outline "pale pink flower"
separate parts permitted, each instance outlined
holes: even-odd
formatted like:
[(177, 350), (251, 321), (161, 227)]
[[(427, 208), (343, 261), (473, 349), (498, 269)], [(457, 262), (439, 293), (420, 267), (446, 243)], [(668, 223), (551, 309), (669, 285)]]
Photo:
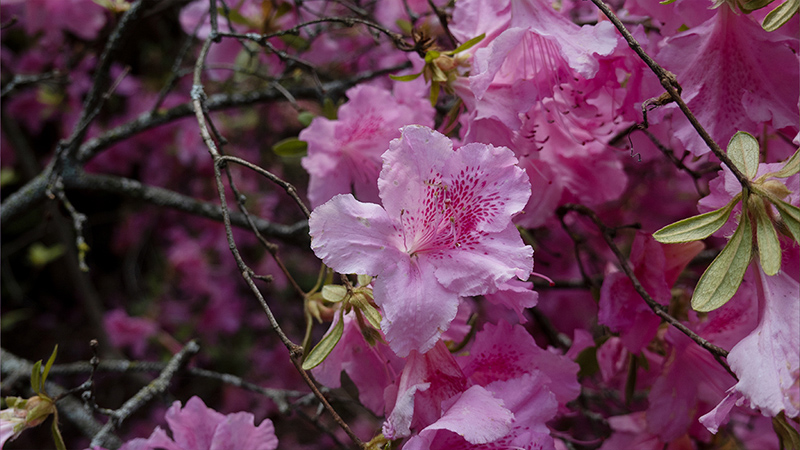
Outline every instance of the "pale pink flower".
[[(800, 284), (786, 269), (773, 276), (767, 276), (758, 264), (755, 273), (756, 295), (758, 299), (759, 318), (758, 327), (732, 348), (727, 358), (732, 370), (737, 374), (739, 380), (733, 389), (746, 399), (752, 408), (758, 409), (765, 415), (773, 417), (783, 410), (787, 418), (800, 415), (800, 330)], [(798, 251), (796, 247), (791, 251)]]
[(522, 209), (530, 194), (530, 184), (510, 150), (483, 144), (468, 144), (454, 151), (450, 140), (439, 133), (422, 126), (403, 127), (401, 138), (393, 140), (383, 158), (383, 167), (378, 184), (383, 206), (358, 202), (351, 194), (337, 196), (314, 211), (309, 221), (313, 251), (328, 265), (338, 272), (377, 276), (374, 285), (375, 300), (383, 314), (382, 328), (392, 349), (400, 356), (407, 356), (412, 349), (423, 352), (430, 350), (455, 316), (460, 297), (492, 293), (514, 277), (527, 279), (532, 269), (532, 249), (524, 244), (510, 219)]

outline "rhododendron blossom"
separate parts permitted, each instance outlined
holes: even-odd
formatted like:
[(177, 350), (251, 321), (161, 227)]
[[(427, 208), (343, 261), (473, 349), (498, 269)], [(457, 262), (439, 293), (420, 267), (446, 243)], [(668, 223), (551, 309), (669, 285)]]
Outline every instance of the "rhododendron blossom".
[(482, 144), (468, 144), (454, 151), (450, 139), (423, 126), (403, 127), (401, 137), (392, 141), (383, 158), (383, 167), (378, 183), (382, 206), (359, 202), (350, 194), (337, 196), (313, 211), (309, 223), (313, 250), (329, 266), (340, 273), (356, 273), (377, 276), (374, 286), (375, 301), (383, 312), (382, 328), (393, 350), (401, 356), (406, 356), (412, 350), (424, 352), (430, 349), (455, 316), (459, 297), (492, 293), (514, 277), (527, 279), (532, 269), (532, 248), (524, 245), (511, 219), (527, 203), (531, 185), (509, 149)]

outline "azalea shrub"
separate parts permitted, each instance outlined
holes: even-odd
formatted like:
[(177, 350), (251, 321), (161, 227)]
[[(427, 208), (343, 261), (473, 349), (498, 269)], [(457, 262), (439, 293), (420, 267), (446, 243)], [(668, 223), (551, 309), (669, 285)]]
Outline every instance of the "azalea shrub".
[(4, 448), (273, 450), (279, 448), (611, 450), (800, 449), (800, 24), (797, 1), (687, 0), (656, 1), (430, 0), (176, 0), (2, 0), (2, 32), (2, 172), (2, 397), (0, 444)]

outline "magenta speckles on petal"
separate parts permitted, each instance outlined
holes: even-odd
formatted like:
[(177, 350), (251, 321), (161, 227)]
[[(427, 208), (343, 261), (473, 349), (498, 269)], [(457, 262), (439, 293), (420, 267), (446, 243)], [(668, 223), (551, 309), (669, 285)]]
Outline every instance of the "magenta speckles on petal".
[(382, 328), (393, 350), (403, 357), (413, 350), (425, 352), (433, 346), (455, 317), (459, 297), (492, 293), (519, 275), (524, 276), (532, 270), (532, 249), (524, 244), (511, 220), (525, 205), (530, 195), (530, 185), (525, 171), (517, 166), (517, 160), (509, 149), (482, 144), (468, 144), (455, 151), (449, 138), (424, 126), (408, 126), (401, 129), (401, 137), (392, 141), (382, 157), (383, 165), (378, 184), (383, 207), (359, 203), (350, 195), (337, 196), (314, 211), (309, 222), (313, 250), (327, 265), (342, 273), (356, 272), (377, 276), (374, 287), (375, 299), (383, 314)]

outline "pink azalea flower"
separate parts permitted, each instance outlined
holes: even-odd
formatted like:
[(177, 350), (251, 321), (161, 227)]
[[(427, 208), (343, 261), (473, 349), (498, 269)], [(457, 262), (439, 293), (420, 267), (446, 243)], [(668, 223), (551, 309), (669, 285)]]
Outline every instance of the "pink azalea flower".
[[(734, 13), (728, 5), (722, 5), (712, 19), (662, 42), (662, 50), (655, 58), (674, 73), (684, 89), (682, 95), (687, 104), (715, 141), (723, 145), (727, 143), (736, 131), (745, 131), (758, 135), (762, 134), (764, 123), (770, 123), (772, 130), (786, 129), (790, 138), (797, 134), (800, 121), (797, 104), (800, 75), (798, 71), (797, 40), (766, 31), (747, 15)], [(693, 154), (698, 156), (711, 152), (685, 117), (676, 113), (673, 117), (676, 135)]]
[(166, 419), (172, 432), (172, 438), (158, 426), (148, 439), (134, 439), (124, 444), (119, 450), (239, 450), (243, 449), (260, 450), (274, 450), (279, 446), (271, 420), (265, 419), (259, 426), (254, 426), (254, 417), (251, 413), (241, 412), (224, 415), (206, 406), (200, 398), (195, 396), (190, 399), (184, 407), (177, 401), (167, 410)]
[[(359, 401), (376, 414), (381, 415), (385, 410), (384, 389), (395, 381), (403, 365), (403, 361), (394, 354), (385, 343), (378, 342), (371, 346), (364, 338), (353, 312), (344, 316), (344, 330), (339, 342), (325, 360), (317, 367), (313, 369), (313, 374), (320, 383), (332, 388), (337, 388), (341, 386), (340, 376), (342, 371), (346, 372), (357, 387), (359, 392)], [(340, 321), (338, 313), (331, 324), (330, 330)]]
[(455, 358), (441, 341), (425, 355), (412, 352), (396, 386), (387, 390), (389, 413), (383, 429), (384, 435), (389, 438), (411, 437), (404, 448), (417, 449), (475, 448), (488, 449), (522, 448), (527, 449), (553, 449), (553, 440), (545, 423), (555, 416), (559, 407), (576, 398), (581, 389), (577, 381), (578, 365), (565, 357), (539, 348), (529, 333), (522, 326), (501, 322), (497, 325), (487, 324), (477, 335), (468, 355)]
[(727, 358), (732, 370), (737, 374), (739, 380), (734, 389), (748, 400), (751, 407), (761, 410), (762, 414), (773, 417), (784, 410), (786, 417), (796, 417), (800, 415), (800, 355), (797, 350), (800, 346), (800, 303), (797, 298), (800, 293), (800, 283), (790, 275), (787, 270), (770, 277), (757, 265), (755, 272), (756, 295), (758, 299), (759, 321), (757, 328), (732, 348)]
[(359, 85), (347, 91), (349, 101), (338, 110), (338, 119), (334, 120), (318, 117), (313, 120), (310, 126), (300, 133), (299, 138), (308, 143), (308, 155), (302, 161), (303, 167), (309, 172), (310, 178), (308, 195), (313, 208), (326, 202), (337, 194), (353, 193), (361, 201), (375, 203), (379, 202), (377, 182), (381, 166), (381, 155), (387, 148), (391, 140), (400, 136), (399, 128), (413, 124), (432, 126), (434, 112), (427, 99), (397, 99), (389, 90), (369, 85)]
[(439, 133), (422, 126), (403, 127), (401, 138), (393, 140), (383, 158), (383, 167), (378, 184), (383, 206), (359, 202), (350, 194), (337, 196), (314, 211), (309, 221), (313, 251), (328, 265), (340, 273), (356, 273), (377, 276), (374, 285), (374, 299), (383, 312), (382, 328), (392, 349), (400, 356), (407, 356), (412, 349), (422, 352), (430, 350), (455, 317), (460, 297), (492, 293), (514, 277), (527, 279), (532, 269), (532, 248), (524, 245), (511, 219), (525, 204), (530, 194), (530, 183), (509, 149), (482, 144), (468, 144), (453, 152), (451, 141)]

